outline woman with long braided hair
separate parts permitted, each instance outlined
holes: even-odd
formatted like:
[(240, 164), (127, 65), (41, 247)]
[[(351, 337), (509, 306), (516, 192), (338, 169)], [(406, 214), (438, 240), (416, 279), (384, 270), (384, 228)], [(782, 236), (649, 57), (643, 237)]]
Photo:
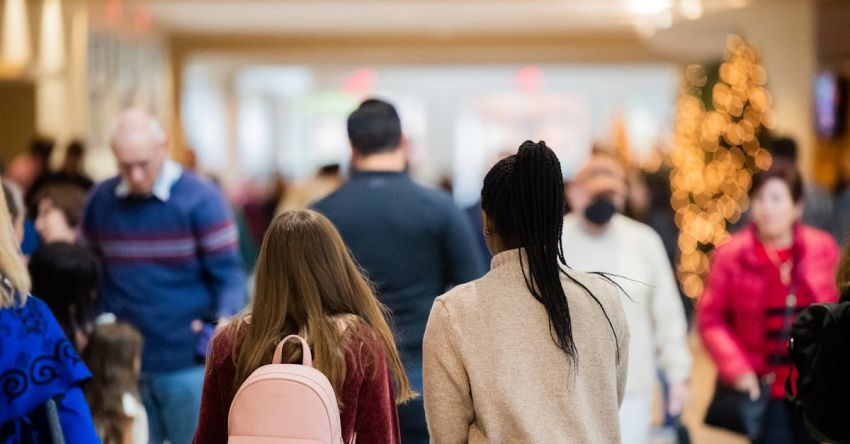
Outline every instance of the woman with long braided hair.
[(431, 439), (438, 443), (471, 442), (593, 442), (620, 443), (617, 414), (624, 393), (629, 335), (617, 287), (604, 277), (575, 271), (566, 266), (560, 240), (565, 206), (559, 158), (543, 142), (521, 144), (518, 153), (498, 162), (486, 176), (482, 191), (483, 227), (488, 247), (494, 255), (490, 272), (480, 279), (458, 287), (435, 300), (424, 339), (424, 398)]

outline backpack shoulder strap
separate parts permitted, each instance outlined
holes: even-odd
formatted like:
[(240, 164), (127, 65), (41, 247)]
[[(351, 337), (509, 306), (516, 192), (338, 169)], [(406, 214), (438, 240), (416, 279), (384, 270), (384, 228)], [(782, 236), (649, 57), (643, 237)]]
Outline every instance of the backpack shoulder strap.
[(282, 340), (276, 347), (272, 363), (275, 364), (280, 364), (282, 360), (282, 351), (285, 344), (291, 340), (296, 340), (300, 342), (302, 347), (302, 365), (309, 367), (312, 367), (312, 357), (310, 348), (305, 339), (297, 335), (289, 335)]
[(55, 398), (50, 398), (45, 402), (44, 409), (46, 414), (47, 422), (53, 444), (65, 444), (64, 434), (62, 428), (58, 412), (57, 402)]

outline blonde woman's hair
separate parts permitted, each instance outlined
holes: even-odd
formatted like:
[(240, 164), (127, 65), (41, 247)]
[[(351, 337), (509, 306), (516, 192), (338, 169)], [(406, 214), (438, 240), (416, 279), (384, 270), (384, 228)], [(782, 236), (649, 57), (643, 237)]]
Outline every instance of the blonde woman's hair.
[[(347, 372), (359, 370), (346, 367), (346, 352), (357, 353), (364, 366), (383, 358), (395, 382), (397, 403), (401, 403), (415, 397), (408, 381), (389, 326), (385, 318), (387, 311), (379, 302), (334, 226), (327, 218), (313, 211), (285, 212), (274, 219), (265, 236), (257, 262), (254, 298), (251, 313), (236, 320), (233, 328), (237, 335), (233, 343), (233, 358), (236, 369), (233, 390), (237, 389), (255, 369), (271, 362), (275, 346), (288, 334), (299, 334), (307, 340), (313, 352), (314, 366), (328, 377), (337, 394), (341, 393)], [(294, 362), (300, 358), (300, 347), (284, 347), (284, 362)], [(346, 349), (357, 344), (357, 336), (367, 335), (364, 343), (377, 342), (379, 347), (362, 347), (354, 351)]]
[(0, 193), (0, 273), (8, 282), (11, 288), (4, 284), (0, 288), (0, 308), (10, 307), (18, 303), (24, 303), (31, 287), (30, 277), (21, 252), (20, 247), (6, 200), (5, 193)]

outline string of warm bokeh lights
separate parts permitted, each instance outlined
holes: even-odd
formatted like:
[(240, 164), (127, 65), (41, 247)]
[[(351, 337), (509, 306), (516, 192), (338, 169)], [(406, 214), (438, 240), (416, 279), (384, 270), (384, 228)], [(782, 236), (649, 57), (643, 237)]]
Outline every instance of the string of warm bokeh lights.
[[(749, 205), (748, 193), (753, 172), (768, 168), (772, 161), (768, 151), (761, 147), (757, 136), (762, 128), (774, 128), (775, 116), (771, 109), (772, 98), (766, 87), (767, 73), (760, 63), (758, 52), (738, 35), (730, 35), (727, 40), (725, 62), (719, 67), (719, 78), (714, 85), (709, 84), (709, 77), (701, 66), (694, 65), (687, 67), (685, 82), (677, 107), (673, 148), (671, 154), (673, 169), (671, 174), (672, 206), (676, 213), (675, 219), (680, 231), (678, 243), (681, 252), (677, 273), (685, 293), (692, 299), (700, 295), (709, 265), (709, 254), (715, 247), (729, 238), (728, 225), (738, 222)], [(710, 103), (705, 103), (702, 97), (710, 97)]]

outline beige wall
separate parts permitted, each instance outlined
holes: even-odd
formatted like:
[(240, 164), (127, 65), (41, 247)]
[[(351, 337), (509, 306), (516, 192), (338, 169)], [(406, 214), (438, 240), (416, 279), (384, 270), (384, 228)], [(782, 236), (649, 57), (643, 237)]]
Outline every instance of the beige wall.
[(34, 83), (27, 81), (0, 80), (0, 160), (4, 161), (7, 165), (14, 155), (26, 150), (36, 131), (36, 108), (35, 103), (36, 89)]

